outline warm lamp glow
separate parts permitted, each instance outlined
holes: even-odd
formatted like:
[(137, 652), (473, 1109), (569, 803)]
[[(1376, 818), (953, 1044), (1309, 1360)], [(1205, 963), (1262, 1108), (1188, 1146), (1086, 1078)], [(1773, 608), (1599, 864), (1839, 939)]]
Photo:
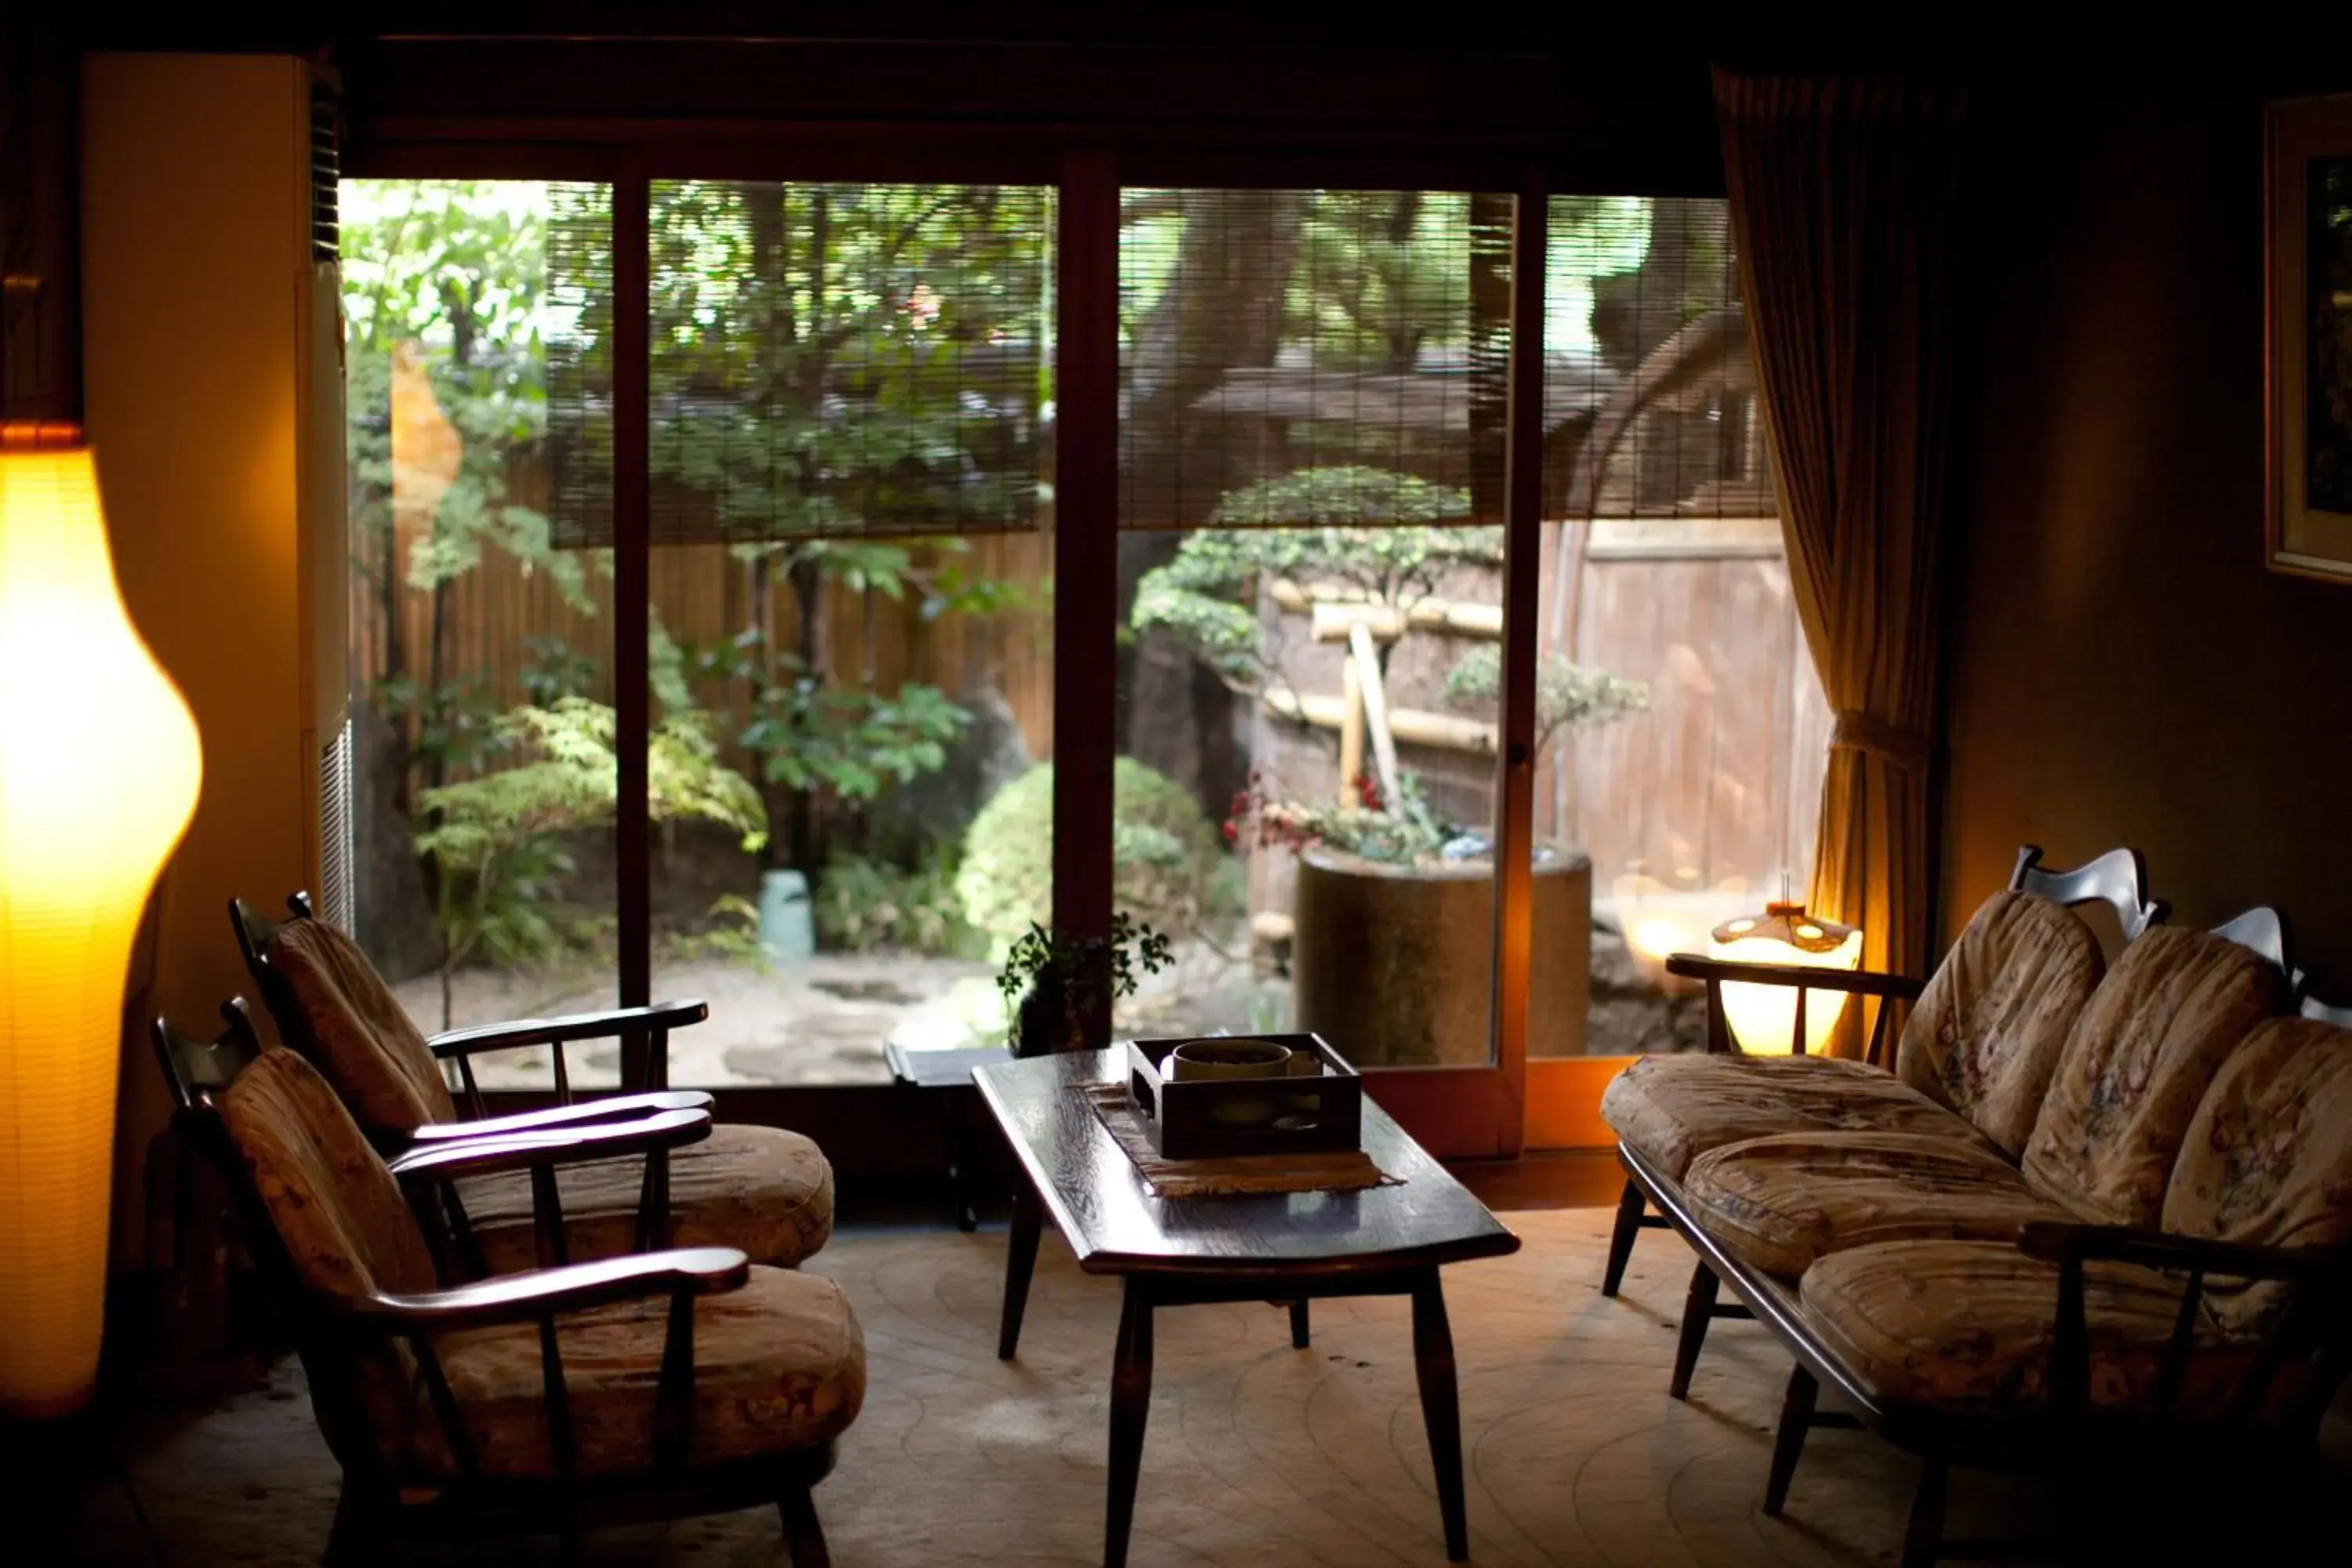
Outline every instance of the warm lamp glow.
[[(1803, 904), (1774, 902), (1759, 916), (1737, 918), (1713, 930), (1707, 956), (1727, 962), (1851, 970), (1858, 967), (1862, 952), (1861, 931), (1807, 916)], [(1826, 1046), (1843, 1012), (1849, 996), (1843, 992), (1727, 982), (1722, 987), (1722, 1005), (1738, 1046), (1752, 1055), (1790, 1055), (1795, 1043), (1797, 997), (1805, 997), (1805, 1052), (1818, 1055)]]
[(95, 1378), (102, 1321), (117, 1067), (121, 1047), (123, 988), (133, 936), (156, 877), (187, 826), (197, 796), (202, 761), (192, 715), (132, 627), (116, 585), (89, 450), (57, 426), (0, 429), (0, 1414), (32, 1416), (67, 1411), (86, 1401)]

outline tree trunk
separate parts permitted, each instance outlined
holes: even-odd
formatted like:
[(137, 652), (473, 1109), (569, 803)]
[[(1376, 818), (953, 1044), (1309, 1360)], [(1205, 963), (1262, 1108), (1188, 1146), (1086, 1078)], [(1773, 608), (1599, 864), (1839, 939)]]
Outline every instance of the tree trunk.
[[(1118, 549), (1118, 614), (1124, 622), (1143, 574), (1172, 558), (1184, 529), (1202, 526), (1224, 491), (1270, 476), (1240, 467), (1225, 448), (1226, 430), (1214, 419), (1187, 420), (1183, 412), (1236, 369), (1272, 366), (1279, 342), (1284, 300), (1296, 263), (1306, 197), (1297, 192), (1232, 191), (1191, 193), (1182, 201), (1185, 223), (1167, 287), (1136, 330), (1126, 369), (1128, 484), (1150, 531), (1122, 534)], [(1246, 781), (1246, 759), (1237, 740), (1234, 697), (1222, 681), (1171, 640), (1154, 634), (1145, 647), (1120, 649), (1120, 681), (1129, 697), (1117, 714), (1118, 748), (1185, 784), (1214, 817)]]

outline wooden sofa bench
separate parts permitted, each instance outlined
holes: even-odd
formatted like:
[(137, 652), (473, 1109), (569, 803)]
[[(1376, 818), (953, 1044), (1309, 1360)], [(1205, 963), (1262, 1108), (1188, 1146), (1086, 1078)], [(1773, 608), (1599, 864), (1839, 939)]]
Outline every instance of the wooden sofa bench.
[[(1818, 1102), (1872, 1068), (1851, 1064), (1805, 1079), (1790, 1131), (1759, 1133), (1689, 1154), (1677, 1171), (1654, 1136), (1620, 1143), (1630, 1187), (1698, 1253), (1671, 1392), (1682, 1396), (1712, 1317), (1753, 1315), (1795, 1354), (1766, 1489), (1766, 1511), (1779, 1512), (1811, 1426), (1861, 1424), (1922, 1456), (1926, 1465), (1905, 1545), (1906, 1566), (1942, 1556), (1943, 1498), (1951, 1464), (2062, 1461), (2094, 1426), (2105, 1453), (2147, 1439), (2171, 1449), (2219, 1433), (2232, 1445), (2307, 1444), (2346, 1366), (2346, 1244), (2352, 1241), (2352, 1029), (2326, 1017), (2276, 1017), (2288, 972), (2283, 922), (2260, 910), (2212, 933), (2168, 930), (2137, 942), (2073, 1011), (2024, 1133), (1963, 1091), (1937, 1107), (1941, 1127), (1911, 1106), (1900, 1128), (1843, 1125)], [(1941, 991), (1966, 989), (1948, 960), (1903, 1038), (1906, 1053)], [(2017, 1033), (2021, 1018), (1988, 1019), (1981, 973), (1974, 1003), (1945, 995), (1946, 1010)], [(1939, 1086), (1915, 1061), (1863, 1091)], [(1747, 968), (1677, 960), (1708, 980), (1753, 977)], [(1961, 1075), (1980, 1091), (2000, 1052)], [(1825, 1384), (1845, 1409), (1816, 1409)]]

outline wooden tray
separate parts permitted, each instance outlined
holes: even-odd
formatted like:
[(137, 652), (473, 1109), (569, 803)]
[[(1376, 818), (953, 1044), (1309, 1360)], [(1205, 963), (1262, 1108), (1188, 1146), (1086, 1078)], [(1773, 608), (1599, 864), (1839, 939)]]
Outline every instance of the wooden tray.
[[(1195, 1037), (1133, 1040), (1128, 1045), (1128, 1088), (1155, 1149), (1167, 1159), (1275, 1156), (1360, 1149), (1361, 1141), (1362, 1084), (1358, 1072), (1326, 1041), (1314, 1033), (1266, 1033), (1236, 1037), (1268, 1040), (1294, 1050), (1286, 1077), (1180, 1081), (1163, 1076), (1163, 1065), (1172, 1049)], [(1219, 1109), (1265, 1102), (1270, 1096), (1277, 1100), (1276, 1119), (1307, 1118), (1306, 1126), (1234, 1124), (1217, 1116)]]

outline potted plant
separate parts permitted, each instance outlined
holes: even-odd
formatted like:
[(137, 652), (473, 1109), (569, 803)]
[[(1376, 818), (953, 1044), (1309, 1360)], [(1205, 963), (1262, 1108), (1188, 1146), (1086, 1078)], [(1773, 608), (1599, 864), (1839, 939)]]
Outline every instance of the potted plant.
[(1119, 910), (1108, 937), (1066, 937), (1034, 923), (1013, 945), (998, 975), (998, 986), (1013, 1008), (1013, 1047), (1017, 1057), (1025, 1058), (1066, 1050), (1098, 1049), (1109, 1044), (1111, 1002), (1137, 990), (1137, 973), (1156, 973), (1171, 961), (1169, 937)]
[[(1256, 697), (1274, 718), (1312, 723), (1341, 710), (1339, 788), (1290, 792), (1262, 768), (1234, 803), (1225, 838), (1237, 847), (1287, 848), (1298, 857), (1290, 926), (1293, 1017), (1364, 1063), (1479, 1062), (1488, 1055), (1494, 892), (1491, 824), (1449, 820), (1419, 776), (1395, 763), (1397, 698), (1385, 690), (1391, 654), (1409, 637), (1475, 644), (1444, 670), (1441, 699), (1448, 708), (1493, 710), (1501, 691), (1500, 616), (1475, 595), (1499, 584), (1500, 529), (1449, 523), (1469, 512), (1467, 494), (1384, 469), (1308, 469), (1230, 494), (1171, 561), (1141, 580), (1132, 617), (1136, 629), (1174, 636), (1236, 690)], [(1535, 1054), (1581, 1051), (1590, 958), (1590, 861), (1565, 846), (1535, 847)], [(1646, 686), (1550, 656), (1538, 661), (1537, 749), (1563, 732), (1608, 723), (1647, 705)], [(1291, 689), (1312, 661), (1297, 652), (1302, 621), (1313, 641), (1348, 640), (1348, 697)], [(1416, 714), (1425, 736), (1492, 755), (1492, 728), (1437, 715)], [(1361, 757), (1367, 726), (1380, 763), (1376, 778)]]

